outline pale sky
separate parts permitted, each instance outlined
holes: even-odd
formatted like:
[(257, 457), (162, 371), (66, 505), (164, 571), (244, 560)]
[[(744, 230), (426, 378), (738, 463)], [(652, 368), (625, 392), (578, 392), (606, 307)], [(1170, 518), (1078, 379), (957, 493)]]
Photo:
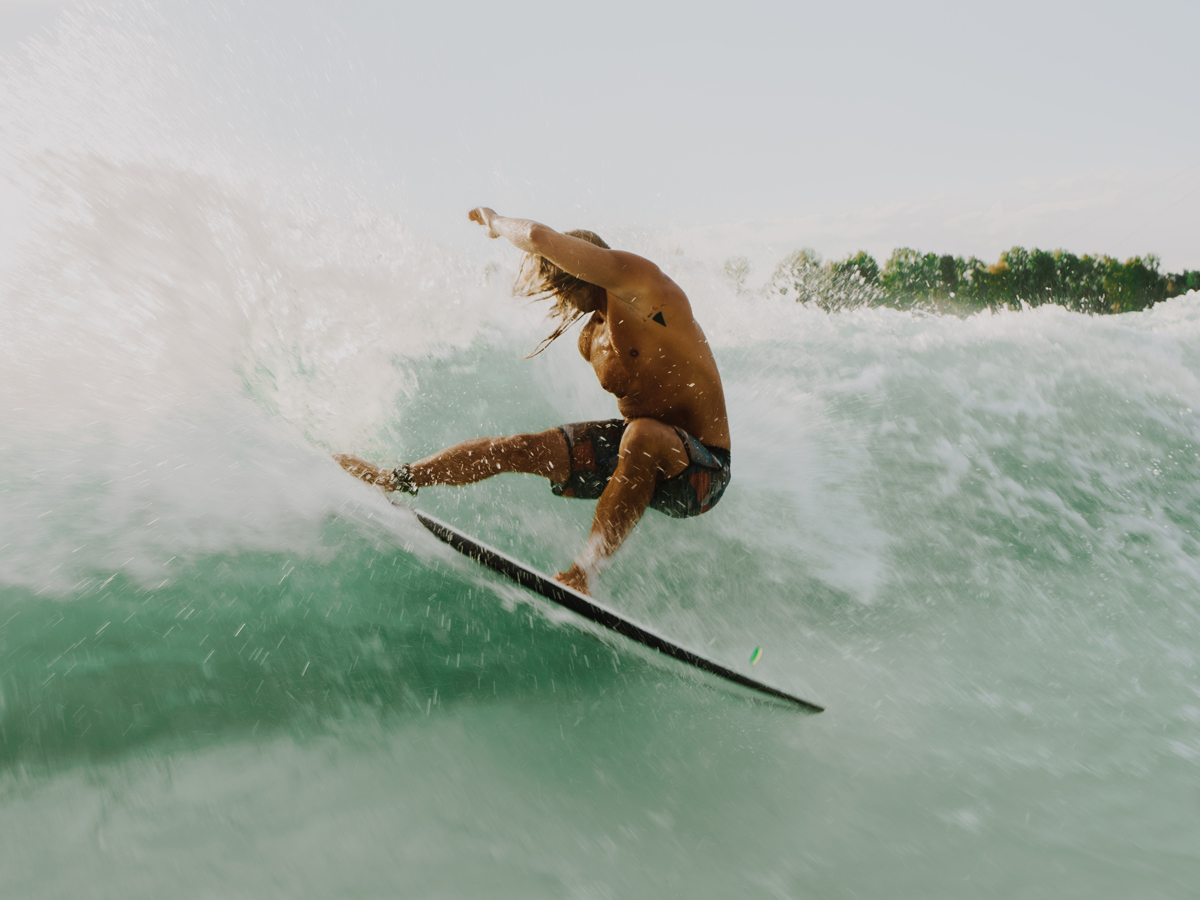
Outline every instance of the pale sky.
[[(703, 245), (716, 255), (811, 246), (829, 257), (864, 248), (883, 258), (894, 245), (992, 258), (1013, 244), (1117, 255), (1158, 252), (1166, 268), (1200, 268), (1200, 152), (1200, 64), (1193, 49), (1200, 30), (1200, 4), (1194, 2), (824, 3), (569, 3), (229, 2), (207, 4), (157, 3), (165, 26), (154, 32), (180, 56), (192, 91), (228, 98), (211, 130), (254, 134), (286, 164), (320, 165), (416, 231), (455, 248), (475, 239), (461, 224), (467, 208), (482, 203), (563, 228), (649, 229)], [(52, 35), (60, 3), (0, 2), (0, 54), (21, 53), (19, 42), (32, 34)]]

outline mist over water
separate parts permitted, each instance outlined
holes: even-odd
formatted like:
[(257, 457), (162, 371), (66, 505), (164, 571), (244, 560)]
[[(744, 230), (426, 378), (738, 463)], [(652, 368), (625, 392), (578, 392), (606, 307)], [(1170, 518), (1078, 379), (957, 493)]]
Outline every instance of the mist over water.
[[(1200, 874), (1199, 542), (1200, 295), (1190, 294), (1137, 314), (1092, 318), (1050, 307), (957, 319), (872, 308), (829, 313), (736, 289), (718, 259), (659, 234), (615, 233), (610, 240), (653, 258), (686, 290), (719, 358), (730, 406), (735, 478), (717, 511), (686, 523), (648, 514), (603, 580), (604, 601), (716, 659), (829, 707), (817, 717), (759, 704), (604, 637), (456, 556), (375, 491), (341, 474), (330, 451), (407, 461), (469, 436), (527, 431), (616, 413), (569, 341), (524, 361), (546, 329), (541, 310), (509, 297), (517, 255), (491, 244), (469, 258), (434, 245), (359, 189), (337, 196), (348, 156), (317, 177), (320, 148), (279, 161), (270, 130), (230, 88), (262, 61), (221, 57), (199, 11), (172, 17), (129, 8), (62, 19), (56, 37), (5, 60), (0, 181), (0, 894), (17, 897), (725, 897), (1189, 897)], [(593, 506), (554, 498), (540, 479), (507, 475), (466, 490), (422, 491), (418, 505), (545, 571), (565, 567), (585, 539)]]

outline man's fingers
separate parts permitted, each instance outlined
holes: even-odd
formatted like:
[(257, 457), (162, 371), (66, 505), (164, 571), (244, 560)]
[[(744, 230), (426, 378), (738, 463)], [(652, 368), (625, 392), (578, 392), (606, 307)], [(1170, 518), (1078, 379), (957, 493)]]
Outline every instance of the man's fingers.
[(487, 236), (493, 239), (498, 238), (500, 235), (491, 224), (490, 217), (496, 215), (490, 208), (478, 207), (469, 212), (469, 219), (483, 226), (487, 229)]

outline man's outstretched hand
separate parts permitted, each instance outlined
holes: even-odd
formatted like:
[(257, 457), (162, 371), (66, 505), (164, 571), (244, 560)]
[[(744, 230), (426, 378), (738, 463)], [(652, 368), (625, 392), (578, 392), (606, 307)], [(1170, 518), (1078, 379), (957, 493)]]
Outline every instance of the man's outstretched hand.
[(347, 454), (336, 454), (332, 457), (342, 468), (352, 475), (370, 484), (378, 485), (386, 491), (392, 491), (396, 489), (393, 471), (377, 466), (355, 456)]
[(501, 236), (499, 231), (494, 227), (493, 220), (498, 217), (494, 210), (486, 207), (478, 207), (469, 212), (469, 219), (485, 227), (489, 238), (495, 239)]

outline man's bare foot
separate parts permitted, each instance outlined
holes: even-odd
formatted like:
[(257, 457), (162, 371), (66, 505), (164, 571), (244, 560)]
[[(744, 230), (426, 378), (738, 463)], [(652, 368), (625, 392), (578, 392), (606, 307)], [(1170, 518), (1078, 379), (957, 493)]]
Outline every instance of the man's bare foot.
[(574, 564), (565, 572), (559, 572), (554, 576), (554, 580), (583, 594), (590, 596), (587, 573), (576, 564)]
[(393, 471), (377, 466), (350, 454), (334, 454), (333, 459), (345, 470), (352, 475), (367, 483), (378, 485), (386, 491), (395, 491), (395, 481)]

